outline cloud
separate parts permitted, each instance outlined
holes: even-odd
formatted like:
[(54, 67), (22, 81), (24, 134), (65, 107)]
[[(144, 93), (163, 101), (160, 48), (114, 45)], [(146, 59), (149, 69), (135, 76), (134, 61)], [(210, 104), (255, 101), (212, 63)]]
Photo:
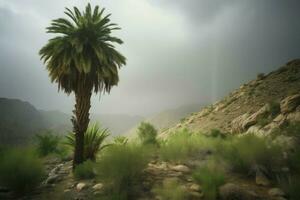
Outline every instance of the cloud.
[[(166, 0), (159, 1), (155, 0), (92, 0), (92, 5), (99, 4), (107, 8), (107, 12), (112, 14), (112, 21), (118, 23), (123, 29), (115, 33), (126, 42), (117, 48), (128, 58), (128, 64), (120, 70), (120, 84), (113, 89), (110, 95), (102, 96), (99, 102), (99, 95), (94, 96), (92, 102), (92, 112), (142, 114), (151, 113), (185, 104), (198, 103), (217, 100), (242, 83), (255, 77), (257, 73), (270, 71), (289, 60), (300, 56), (300, 25), (297, 20), (300, 16), (298, 10), (300, 2), (296, 0), (267, 0), (263, 1), (255, 0), (248, 1), (244, 0), (180, 0), (176, 1)], [(8, 1), (0, 0), (0, 96), (23, 99), (29, 101), (39, 108), (46, 109), (59, 109), (67, 112), (71, 112), (74, 100), (72, 95), (68, 97), (62, 93), (57, 93), (57, 87), (49, 81), (48, 74), (37, 53), (52, 35), (45, 34), (45, 27), (49, 25), (51, 19), (63, 16), (64, 7), (77, 6), (83, 9), (88, 1), (70, 0), (63, 1), (13, 0)]]

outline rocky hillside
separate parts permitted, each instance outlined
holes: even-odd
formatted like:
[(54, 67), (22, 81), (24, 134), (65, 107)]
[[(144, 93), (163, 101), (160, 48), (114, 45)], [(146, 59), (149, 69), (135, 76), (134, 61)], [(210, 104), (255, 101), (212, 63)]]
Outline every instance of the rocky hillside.
[[(190, 115), (190, 113), (192, 113), (197, 111), (203, 107), (204, 107), (204, 104), (190, 104), (192, 105), (187, 105), (181, 106), (177, 108), (165, 110), (163, 111), (150, 116), (142, 121), (147, 122), (155, 126), (156, 129), (160, 132), (162, 132), (175, 125), (179, 122), (185, 120), (186, 117)], [(136, 136), (136, 132), (139, 125), (140, 124), (135, 124), (131, 130), (130, 130), (125, 134), (130, 137), (134, 137)]]
[(204, 132), (208, 132), (212, 129), (218, 129), (223, 132), (236, 133), (253, 132), (265, 135), (270, 133), (287, 122), (300, 121), (300, 58), (289, 62), (277, 70), (265, 75), (266, 74), (258, 74), (256, 79), (244, 84), (229, 94), (228, 96), (212, 105), (208, 106), (197, 113), (193, 114), (184, 121), (178, 124), (161, 134), (162, 137), (165, 137), (176, 129), (185, 127), (189, 129)]

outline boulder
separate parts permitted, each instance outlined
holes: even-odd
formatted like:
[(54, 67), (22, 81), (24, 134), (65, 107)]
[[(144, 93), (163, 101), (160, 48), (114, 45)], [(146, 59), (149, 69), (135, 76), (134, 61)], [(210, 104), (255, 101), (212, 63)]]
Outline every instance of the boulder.
[(300, 106), (298, 106), (295, 112), (289, 113), (287, 117), (287, 120), (291, 122), (300, 122)]
[(93, 189), (98, 191), (103, 189), (103, 184), (102, 183), (98, 183), (96, 184), (92, 187)]
[(239, 116), (233, 120), (231, 124), (232, 130), (231, 132), (236, 133), (242, 133), (246, 131), (251, 127), (257, 123), (259, 118), (266, 115), (270, 110), (270, 104), (265, 104), (265, 105), (261, 107), (258, 111), (250, 115), (251, 114), (246, 113), (242, 115)]
[(184, 165), (175, 165), (177, 166), (172, 166), (171, 169), (178, 172), (186, 173), (190, 172), (190, 171), (189, 167), (188, 167)]
[(289, 96), (284, 99), (280, 102), (280, 106), (281, 112), (282, 113), (284, 114), (289, 113), (295, 110), (300, 104), (300, 94), (294, 94), (296, 95)]
[(46, 180), (45, 183), (48, 184), (52, 184), (57, 182), (61, 180), (61, 177), (60, 176), (56, 174), (54, 174), (50, 175)]
[(243, 129), (246, 130), (251, 126), (256, 124), (259, 118), (265, 115), (270, 111), (270, 104), (267, 104), (262, 107), (256, 112), (243, 121), (242, 126)]
[(87, 187), (86, 183), (81, 183), (83, 182), (79, 183), (76, 185), (76, 189), (77, 191), (81, 191)]
[(244, 121), (249, 117), (249, 114), (247, 113), (244, 114), (239, 116), (234, 119), (231, 124), (231, 132), (234, 133), (240, 133), (244, 132), (243, 125)]
[(273, 119), (273, 123), (276, 123), (277, 125), (277, 127), (281, 127), (286, 124), (287, 117), (285, 115), (281, 114), (278, 115), (278, 116)]
[(248, 191), (237, 185), (232, 183), (227, 183), (219, 188), (220, 199), (223, 200), (233, 200), (231, 199), (238, 200), (253, 200), (258, 199), (256, 194), (253, 192)]
[(253, 126), (252, 126), (247, 130), (246, 134), (253, 134), (260, 137), (263, 136), (267, 135), (269, 133), (265, 131), (260, 127), (255, 125)]
[(194, 183), (190, 185), (189, 190), (198, 192), (202, 190), (201, 189), (200, 185)]

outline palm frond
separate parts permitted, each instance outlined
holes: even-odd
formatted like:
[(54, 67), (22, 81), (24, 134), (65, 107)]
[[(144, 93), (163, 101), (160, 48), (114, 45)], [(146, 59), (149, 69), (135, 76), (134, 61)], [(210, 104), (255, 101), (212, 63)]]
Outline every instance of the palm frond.
[[(108, 129), (101, 128), (100, 124), (95, 123), (95, 124), (89, 126), (85, 134), (84, 135), (84, 159), (87, 160), (93, 160), (93, 162), (96, 158), (97, 153), (102, 152), (100, 151), (107, 147), (111, 145), (109, 144), (104, 144), (105, 141), (110, 134)], [(73, 148), (75, 147), (75, 134), (71, 132), (66, 136), (66, 139), (65, 144)]]
[(117, 84), (119, 80), (118, 73), (119, 68), (126, 64), (126, 58), (116, 50), (113, 44), (122, 44), (123, 42), (119, 37), (112, 36), (112, 32), (120, 29), (117, 24), (109, 22), (111, 14), (104, 15), (105, 8), (100, 9), (98, 5), (93, 8), (89, 3), (82, 13), (76, 6), (72, 9), (66, 8), (65, 12), (66, 18), (59, 18), (53, 20), (49, 27), (46, 28), (48, 33), (59, 34), (49, 41), (39, 52), (41, 58), (47, 67), (51, 81), (58, 84), (58, 88), (63, 90), (68, 94), (76, 90), (79, 84), (80, 80), (85, 80), (86, 85), (92, 85), (94, 91), (103, 93), (110, 92), (111, 88)]

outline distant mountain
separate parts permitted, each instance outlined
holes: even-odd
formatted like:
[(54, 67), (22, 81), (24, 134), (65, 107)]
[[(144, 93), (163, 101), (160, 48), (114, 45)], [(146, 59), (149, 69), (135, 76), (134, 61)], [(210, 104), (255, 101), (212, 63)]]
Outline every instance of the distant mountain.
[(47, 124), (42, 115), (35, 107), (30, 104), (30, 103), (15, 99), (0, 98), (0, 144), (23, 143), (27, 139), (33, 136), (37, 132), (45, 128)]
[[(31, 137), (44, 130), (52, 130), (58, 134), (64, 134), (72, 130), (71, 115), (58, 111), (50, 111), (38, 110), (32, 105), (30, 103), (14, 99), (0, 98), (0, 113), (1, 111), (0, 120), (0, 144), (24, 143)], [(103, 127), (108, 128), (113, 136), (135, 132), (136, 128), (141, 121), (146, 121), (152, 123), (160, 132), (172, 126), (177, 123), (182, 119), (192, 113), (200, 110), (202, 106), (200, 105), (187, 105), (189, 106), (184, 106), (174, 109), (164, 111), (154, 115), (146, 119), (140, 116), (133, 116), (122, 114), (91, 114), (91, 122), (99, 122)]]
[[(45, 130), (52, 130), (58, 134), (64, 134), (72, 130), (71, 116), (67, 114), (60, 111), (50, 111), (38, 110), (32, 105), (30, 103), (15, 99), (0, 98), (0, 144), (14, 144), (25, 143), (28, 139), (32, 137), (36, 134), (41, 132)], [(139, 122), (143, 120), (143, 117), (117, 114), (91, 114), (91, 122), (98, 122), (104, 127), (109, 129), (112, 135), (118, 135), (123, 134), (126, 132)]]
[[(149, 117), (143, 121), (148, 122), (155, 126), (156, 130), (157, 128), (159, 132), (161, 132), (173, 126), (177, 123), (183, 120), (194, 112), (197, 112), (203, 108), (206, 104), (195, 104), (191, 105), (187, 105), (178, 107), (178, 108), (166, 110), (153, 115)], [(135, 137), (136, 132), (139, 124), (135, 124), (137, 125), (131, 129), (126, 135), (130, 137)]]

